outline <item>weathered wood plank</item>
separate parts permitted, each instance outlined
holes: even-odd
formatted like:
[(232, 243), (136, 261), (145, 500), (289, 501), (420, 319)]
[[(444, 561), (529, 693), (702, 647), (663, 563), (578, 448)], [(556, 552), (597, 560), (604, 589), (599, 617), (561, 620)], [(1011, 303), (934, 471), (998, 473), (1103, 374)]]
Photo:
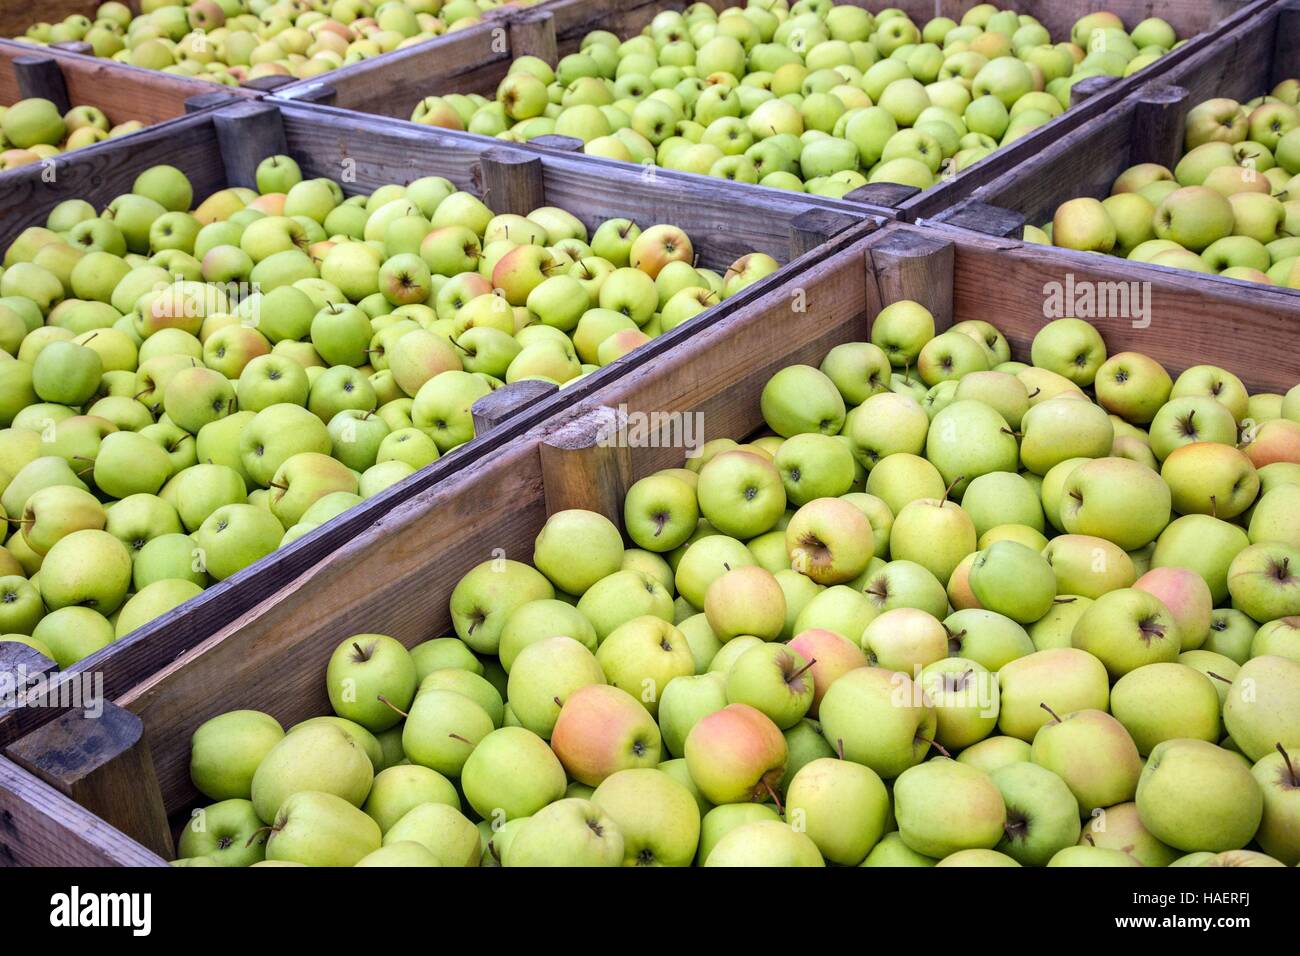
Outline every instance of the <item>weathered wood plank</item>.
[(84, 867), (89, 866), (167, 866), (167, 861), (114, 828), (93, 813), (4, 757), (0, 757), (0, 866)]

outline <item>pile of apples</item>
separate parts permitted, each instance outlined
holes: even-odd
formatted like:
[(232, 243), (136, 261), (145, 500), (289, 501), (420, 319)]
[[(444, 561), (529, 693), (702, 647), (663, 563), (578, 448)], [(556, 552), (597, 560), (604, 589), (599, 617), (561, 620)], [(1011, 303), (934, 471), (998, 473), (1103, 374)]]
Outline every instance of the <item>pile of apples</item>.
[(113, 125), (103, 111), (94, 106), (78, 105), (61, 115), (55, 103), (42, 98), (27, 98), (7, 107), (0, 105), (0, 172), (43, 160), (110, 138), (114, 138), (143, 128), (143, 124), (135, 120)]
[(1173, 170), (1152, 162), (1127, 168), (1114, 182), (1108, 199), (1075, 198), (1057, 208), (1052, 223), (1039, 228), (1027, 225), (1023, 237), (1028, 241), (1109, 254), (1149, 263), (1300, 290), (1300, 78), (1280, 82), (1269, 94), (1243, 104), (1227, 98), (1210, 99), (1190, 109), (1186, 120), (1185, 153)]
[[(246, 80), (272, 76), (313, 77), (480, 22), (482, 13), (505, 4), (498, 0), (297, 0), (140, 0), (138, 16), (126, 3), (110, 0), (97, 7), (94, 18), (76, 13), (55, 24), (40, 22), (29, 27), (19, 41), (43, 45), (71, 42), (89, 42), (94, 55), (139, 67), (236, 86)], [(526, 0), (513, 0), (513, 5), (527, 5)]]
[(212, 718), (193, 734), (191, 779), (211, 801), (179, 839), (184, 864), (431, 865), (986, 866), (1295, 865), (1300, 859), (1300, 392), (1251, 395), (1229, 370), (1197, 365), (1174, 379), (1148, 355), (1108, 352), (1095, 327), (1073, 318), (1048, 323), (1032, 341), (1031, 365), (1011, 360), (1004, 336), (979, 320), (937, 334), (929, 311), (904, 300), (878, 314), (869, 341), (837, 345), (819, 365), (783, 368), (760, 394), (767, 431), (745, 443), (715, 438), (684, 466), (647, 475), (629, 488), (620, 516), (565, 509), (549, 516), (527, 562), (496, 557), (467, 572), (449, 598), (454, 633), (407, 649), (387, 635), (357, 634), (336, 648), (325, 674), (333, 714), (285, 730), (268, 714), (241, 710)]
[(674, 226), (607, 220), (591, 236), (582, 222), (558, 207), (501, 217), (445, 179), (430, 177), (347, 199), (330, 179), (305, 180), (292, 158), (273, 155), (257, 168), (258, 190), (225, 188), (195, 206), (192, 185), (176, 167), (154, 166), (99, 213), (84, 200), (67, 200), (11, 243), (0, 269), (0, 508), (0, 593), (0, 640), (22, 640), (67, 666), (423, 467), (474, 436), (472, 403), (505, 383), (537, 378), (561, 385), (615, 359), (778, 267), (767, 255), (744, 256), (725, 276), (694, 267), (690, 238)]
[(658, 14), (639, 36), (624, 40), (605, 30), (585, 36), (580, 50), (551, 65), (536, 57), (519, 57), (499, 86), (495, 101), (467, 95), (430, 96), (416, 106), (414, 121), (523, 142), (549, 133), (577, 137), (590, 155), (837, 197), (870, 182), (891, 182), (926, 188), (1048, 122), (1069, 106), (1071, 86), (1087, 76), (1130, 76), (1176, 45), (1175, 31), (1158, 17), (1134, 25), (1131, 34), (1113, 12), (1091, 13), (1077, 21), (1068, 40), (1056, 44), (1036, 19), (985, 3), (974, 6), (958, 22), (940, 16), (919, 27), (897, 8), (873, 14), (861, 7), (822, 0), (753, 0), (718, 13), (705, 2)]

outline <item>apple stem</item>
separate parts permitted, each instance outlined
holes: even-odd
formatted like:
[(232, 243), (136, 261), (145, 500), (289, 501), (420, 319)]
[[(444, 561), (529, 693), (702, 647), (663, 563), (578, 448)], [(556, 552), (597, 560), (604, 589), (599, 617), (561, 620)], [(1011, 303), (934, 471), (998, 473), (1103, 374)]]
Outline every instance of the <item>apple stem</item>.
[(732, 570), (732, 569), (729, 563), (724, 561), (723, 564), (725, 570), (728, 571)]
[(945, 757), (951, 759), (951, 754), (948, 750), (935, 740), (918, 735), (914, 738), (926, 743), (935, 749)]
[(368, 659), (366, 652), (363, 649), (358, 642), (354, 641), (353, 640), (352, 645), (360, 661), (364, 661)]
[(1210, 497), (1211, 509), (1212, 507), (1211, 516), (1217, 518), (1217, 495), (1211, 495)]
[(946, 503), (953, 489), (956, 485), (964, 480), (964, 475), (959, 475), (950, 483), (945, 492), (943, 501)]
[(787, 679), (787, 683), (790, 683), (797, 679), (813, 666), (817, 661), (815, 658), (810, 660), (802, 667), (795, 672)]
[(1078, 599), (1075, 597), (1058, 597), (1053, 599), (1053, 604), (1066, 604), (1075, 602)]
[(1233, 680), (1222, 676), (1217, 673), (1207, 671), (1207, 675), (1224, 683), (1231, 685)]
[(552, 698), (557, 707), (563, 707), (563, 703), (561, 699), (557, 695)]
[(836, 749), (838, 756), (841, 761), (845, 759), (844, 750), (844, 742), (842, 737), (836, 739)]
[(404, 718), (409, 718), (409, 713), (402, 710), (393, 704), (383, 695), (377, 695), (378, 700), (385, 705), (396, 712)]
[(778, 813), (783, 815), (784, 811), (780, 799), (765, 777), (762, 782), (768, 794), (776, 805)]
[(287, 492), (288, 490), (288, 486), (283, 484), (277, 483), (273, 481), (269, 483), (269, 487), (275, 488), (279, 490)]
[(448, 735), (450, 738), (458, 740), (468, 745), (473, 746), (472, 742), (466, 738), (461, 735), (454, 733), (449, 733)]
[(1008, 427), (1000, 429), (1001, 432), (1012, 436), (1018, 439), (1023, 437), (1023, 433), (1019, 431), (1014, 430)]
[(1037, 396), (1041, 392), (1041, 388), (1036, 387), (1034, 390), (1028, 393), (1028, 398), (1032, 399)]
[(1083, 838), (1087, 840), (1089, 846), (1095, 846), (1095, 841), (1091, 833), (1085, 833)]
[(1040, 707), (1046, 711), (1052, 718), (1055, 723), (1061, 723), (1061, 719), (1046, 702), (1040, 702)]
[(1292, 763), (1290, 758), (1282, 743), (1278, 741), (1275, 745), (1277, 750), (1282, 757), (1286, 767), (1291, 786), (1294, 788), (1300, 787), (1300, 777), (1298, 777), (1296, 768)]
[(245, 848), (250, 847), (260, 834), (268, 832), (273, 832), (277, 829), (273, 826), (266, 826), (258, 829), (253, 832), (246, 843)]

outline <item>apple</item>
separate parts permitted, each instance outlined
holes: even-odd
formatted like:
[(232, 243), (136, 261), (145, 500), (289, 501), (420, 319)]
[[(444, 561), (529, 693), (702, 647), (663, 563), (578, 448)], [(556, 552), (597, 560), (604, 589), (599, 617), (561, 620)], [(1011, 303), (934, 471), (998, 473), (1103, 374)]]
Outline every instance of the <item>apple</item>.
[(770, 641), (779, 637), (785, 624), (787, 608), (784, 593), (772, 573), (758, 567), (742, 567), (728, 571), (709, 584), (705, 596), (704, 609), (710, 628), (724, 642), (740, 635), (754, 635)]
[(1170, 612), (1175, 622), (1183, 650), (1191, 650), (1202, 646), (1209, 632), (1213, 597), (1203, 579), (1193, 571), (1179, 567), (1154, 568), (1138, 578), (1133, 587), (1138, 590), (1145, 591), (1158, 597)]
[(1100, 458), (1084, 463), (1072, 471), (1065, 484), (1060, 513), (1064, 530), (1070, 533), (1096, 536), (1112, 541), (1127, 551), (1135, 550), (1154, 540), (1169, 522), (1171, 506), (1171, 490), (1158, 474), (1139, 463), (1121, 458)]
[(1001, 794), (1006, 806), (1007, 821), (1003, 838), (996, 846), (1021, 865), (1045, 865), (1060, 851), (1074, 844), (1079, 838), (1080, 828), (1078, 803), (1065, 782), (1054, 773), (1034, 763), (1020, 762), (1001, 768), (989, 775)]
[(1265, 656), (1252, 658), (1244, 663), (1234, 679), (1223, 707), (1223, 720), (1225, 728), (1237, 746), (1249, 759), (1257, 761), (1274, 750), (1277, 744), (1293, 750), (1297, 745), (1295, 728), (1298, 705), (1292, 688), (1288, 684), (1300, 671), (1300, 664), (1284, 657)]
[(1254, 838), (1264, 850), (1286, 865), (1293, 866), (1300, 861), (1300, 849), (1295, 838), (1296, 792), (1300, 787), (1300, 777), (1295, 763), (1285, 748), (1279, 745), (1275, 753), (1267, 754), (1255, 763), (1252, 772), (1263, 791), (1263, 809), (1260, 827)]
[[(560, 590), (570, 594), (581, 595), (596, 582), (620, 569), (623, 550), (621, 537), (616, 526), (602, 515), (589, 511), (569, 510), (551, 515), (536, 538), (533, 562)], [(581, 563), (574, 562), (574, 556), (580, 554), (585, 557)]]
[(609, 815), (624, 838), (624, 865), (643, 866), (689, 866), (694, 858), (699, 841), (701, 823), (699, 809), (690, 791), (662, 770), (650, 768), (620, 770), (607, 778), (595, 789), (591, 802)]
[(918, 682), (935, 707), (937, 722), (935, 739), (938, 746), (959, 749), (984, 739), (995, 727), (998, 717), (997, 681), (984, 666), (973, 660), (960, 657), (947, 657), (931, 663), (921, 670)]
[(517, 727), (503, 727), (490, 733), (480, 741), (464, 764), (460, 780), (467, 801), (483, 819), (511, 820), (530, 816), (549, 804), (563, 797), (566, 780), (564, 770), (556, 756), (540, 737), (528, 730)]
[(441, 803), (460, 809), (460, 797), (449, 780), (431, 769), (410, 764), (389, 767), (376, 774), (371, 790), (361, 809), (379, 825), (382, 833), (386, 833), (408, 812), (423, 803)]
[(1259, 826), (1263, 808), (1263, 793), (1249, 766), (1236, 755), (1203, 740), (1175, 739), (1158, 744), (1151, 752), (1137, 789), (1137, 809), (1143, 825), (1158, 839), (1175, 849), (1216, 852), (1242, 848), (1251, 840)]
[(526, 819), (512, 839), (502, 861), (505, 866), (620, 866), (624, 860), (624, 840), (614, 821), (595, 803), (583, 799), (565, 798), (551, 804)]
[(228, 712), (209, 719), (198, 727), (191, 738), (190, 776), (198, 790), (213, 800), (249, 799), (254, 773), (265, 757), (285, 735), (282, 727), (269, 715), (254, 711), (243, 710)]
[(703, 795), (713, 804), (736, 803), (759, 800), (771, 796), (784, 771), (788, 752), (785, 740), (777, 726), (759, 711), (743, 703), (730, 703), (727, 707), (701, 718), (691, 729), (686, 738), (685, 757), (690, 774)]
[(415, 665), (405, 647), (390, 637), (377, 634), (363, 634), (346, 639), (331, 656), (326, 678), (332, 706), (337, 714), (357, 722), (371, 731), (380, 732), (397, 724), (401, 718), (398, 711), (408, 708), (415, 695), (416, 683)]
[(355, 741), (338, 727), (326, 723), (294, 730), (282, 738), (266, 754), (251, 778), (251, 799), (258, 815), (264, 822), (275, 822), (286, 801), (295, 794), (306, 792), (322, 792), (341, 799), (355, 808), (362, 804), (373, 782), (374, 770), (371, 761)]
[(1056, 594), (1056, 575), (1048, 561), (1025, 545), (1012, 541), (999, 541), (977, 554), (970, 571), (970, 587), (983, 607), (1005, 615), (1022, 624), (1029, 624), (1043, 617), (1050, 609)]
[(941, 858), (965, 849), (990, 849), (1001, 841), (1007, 821), (1007, 807), (996, 785), (983, 771), (947, 758), (939, 757), (902, 772), (894, 786), (895, 811), (902, 840), (913, 851), (932, 857)]
[(1035, 733), (1030, 756), (1034, 763), (1054, 772), (1064, 780), (1078, 802), (1080, 813), (1089, 817), (1098, 807), (1107, 807), (1133, 799), (1142, 769), (1141, 759), (1136, 746), (1122, 724), (1103, 710), (1086, 709), (1054, 717)]
[(424, 803), (413, 808), (400, 818), (383, 836), (383, 846), (412, 842), (419, 844), (432, 854), (441, 866), (473, 866), (479, 863), (482, 850), (478, 829), (455, 808), (443, 803)]
[(551, 746), (571, 778), (593, 787), (618, 770), (639, 767), (655, 767), (659, 761), (662, 743), (659, 729), (653, 718), (637, 699), (619, 688), (601, 684), (594, 684), (572, 691), (562, 706), (551, 735)]
[(1257, 621), (1267, 621), (1300, 614), (1300, 550), (1278, 543), (1261, 543), (1251, 545), (1243, 549), (1233, 558), (1228, 570), (1227, 584), (1234, 605)]

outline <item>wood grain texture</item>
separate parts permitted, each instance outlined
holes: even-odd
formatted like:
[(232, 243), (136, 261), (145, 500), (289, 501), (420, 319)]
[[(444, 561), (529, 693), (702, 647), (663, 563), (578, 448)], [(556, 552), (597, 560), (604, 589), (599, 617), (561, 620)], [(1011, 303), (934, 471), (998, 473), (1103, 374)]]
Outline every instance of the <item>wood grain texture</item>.
[(35, 55), (14, 58), (10, 64), (16, 77), (19, 99), (42, 98), (52, 102), (60, 113), (66, 113), (71, 106), (65, 81), (57, 60), (50, 56)]
[(871, 245), (868, 253), (871, 269), (883, 304), (888, 304), (902, 300), (912, 300), (925, 306), (934, 317), (936, 333), (944, 331), (953, 324), (953, 283), (955, 250), (952, 242), (941, 237), (933, 237), (917, 231), (898, 231)]
[(5, 753), (19, 765), (159, 856), (170, 858), (174, 853), (170, 827), (162, 806), (149, 748), (143, 737), (143, 724), (137, 716), (111, 703), (104, 703), (102, 713), (71, 711), (56, 718), (10, 746)]
[(1134, 163), (1156, 163), (1172, 170), (1181, 156), (1186, 114), (1191, 105), (1187, 89), (1174, 85), (1161, 85), (1144, 91), (1135, 98), (1133, 127), (1135, 136), (1130, 155)]
[(279, 110), (270, 104), (246, 101), (222, 110), (213, 116), (218, 148), (223, 163), (227, 185), (257, 188), (256, 169), (266, 157), (287, 153), (288, 148), (284, 127)]
[(0, 866), (38, 866), (42, 867), (167, 866), (167, 861), (114, 828), (93, 813), (4, 757), (0, 757)]
[(1284, 392), (1300, 380), (1300, 352), (1277, 348), (1279, 331), (1300, 323), (1300, 297), (1290, 292), (1168, 268), (1007, 240), (997, 240), (938, 225), (928, 234), (952, 240), (956, 253), (953, 294), (953, 320), (982, 319), (992, 322), (1007, 335), (1016, 357), (1027, 361), (1033, 336), (1049, 320), (1060, 316), (1048, 313), (1049, 295), (1068, 282), (1117, 304), (1128, 294), (1130, 306), (1120, 314), (1087, 319), (1100, 330), (1111, 354), (1125, 350), (1141, 351), (1162, 363), (1174, 376), (1194, 364), (1215, 364), (1237, 374), (1251, 390)]
[(573, 416), (549, 430), (541, 442), (539, 450), (547, 515), (571, 509), (586, 509), (602, 514), (623, 530), (623, 500), (631, 483), (631, 450), (622, 438), (625, 434), (626, 416), (621, 410), (600, 405)]
[(546, 204), (546, 198), (541, 158), (515, 149), (500, 147), (487, 150), (479, 160), (483, 186), (483, 201), (497, 214), (514, 214), (523, 216)]
[(551, 383), (534, 380), (522, 380), (498, 388), (474, 403), (471, 408), (476, 435), (481, 436), (496, 428), (537, 402), (554, 394), (559, 387)]

